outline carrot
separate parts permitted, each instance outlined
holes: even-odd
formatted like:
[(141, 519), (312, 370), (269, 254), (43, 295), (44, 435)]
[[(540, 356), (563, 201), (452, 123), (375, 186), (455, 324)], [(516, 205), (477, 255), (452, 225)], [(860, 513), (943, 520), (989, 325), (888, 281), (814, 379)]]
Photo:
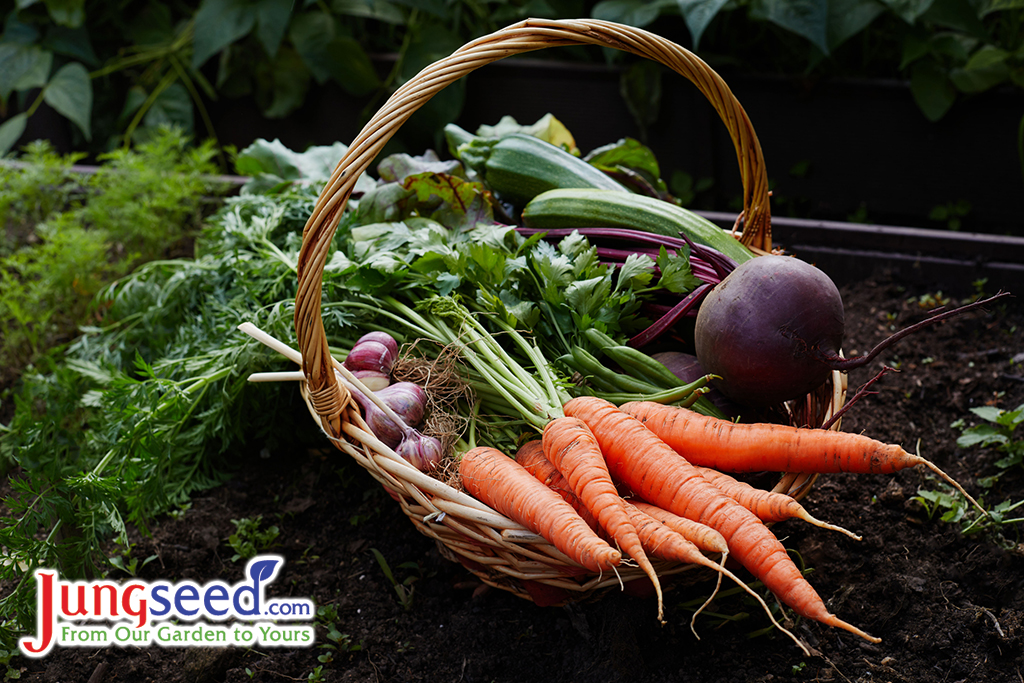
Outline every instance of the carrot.
[(516, 455), (516, 461), (543, 484), (557, 493), (573, 507), (590, 528), (600, 533), (600, 527), (598, 521), (573, 491), (568, 483), (559, 471), (544, 455), (542, 442), (539, 438), (528, 442), (521, 446)]
[[(730, 578), (759, 602), (775, 625), (792, 638), (806, 652), (804, 645), (776, 621), (761, 597), (724, 567), (728, 554), (728, 547), (724, 538), (717, 531), (697, 522), (683, 518), (639, 500), (627, 501), (624, 505), (648, 556), (683, 563), (709, 567), (718, 573), (718, 583), (705, 603), (695, 611), (691, 620), (691, 630), (699, 640), (695, 627), (696, 618), (717, 595), (723, 575)], [(516, 454), (516, 460), (543, 483), (562, 495), (600, 535), (604, 533), (593, 516), (571, 490), (564, 477), (543, 454), (541, 440), (532, 440), (523, 445)], [(722, 554), (720, 564), (716, 564), (702, 554), (701, 550)]]
[(561, 474), (553, 464), (549, 461), (544, 453), (542, 441), (538, 439), (533, 439), (520, 446), (514, 459), (545, 485), (550, 487), (554, 481), (564, 484), (565, 490), (571, 491)]
[(581, 418), (590, 428), (600, 445), (612, 476), (622, 481), (642, 498), (676, 514), (712, 526), (725, 537), (732, 555), (782, 601), (801, 616), (844, 629), (875, 643), (881, 640), (829, 613), (820, 597), (802, 575), (780, 542), (756, 516), (722, 493), (700, 475), (693, 466), (675, 452), (637, 419), (599, 398), (583, 396), (571, 400), (563, 406), (565, 414)]
[(479, 500), (542, 536), (563, 553), (582, 566), (594, 572), (610, 571), (621, 562), (621, 554), (593, 532), (567, 502), (536, 479), (514, 460), (496, 449), (487, 447), (476, 447), (464, 454), (460, 462), (459, 470), (462, 482), (468, 492)]
[[(700, 565), (716, 571), (719, 575), (729, 578), (758, 601), (765, 611), (772, 623), (788, 636), (809, 656), (808, 650), (794, 635), (777, 622), (768, 606), (761, 597), (724, 566), (725, 555), (720, 566), (702, 554), (697, 546), (663, 523), (627, 501), (626, 508), (647, 551), (654, 557), (683, 563)], [(713, 599), (718, 590), (718, 586), (705, 603), (695, 612), (691, 621), (691, 629), (698, 638), (694, 624), (697, 616)]]
[(719, 532), (703, 524), (684, 518), (644, 501), (633, 499), (630, 503), (649, 516), (657, 520), (679, 534), (702, 550), (727, 555), (729, 551), (726, 541)]
[(686, 409), (644, 401), (625, 403), (620, 409), (632, 415), (693, 464), (728, 472), (749, 472), (764, 471), (832, 473), (840, 472), (867, 473), (892, 473), (908, 467), (925, 466), (952, 485), (974, 505), (984, 510), (955, 480), (923, 457), (909, 453), (899, 446), (882, 442), (860, 434), (765, 423), (743, 424), (706, 416)]
[(663, 598), (659, 579), (643, 548), (641, 541), (626, 509), (625, 501), (619, 496), (597, 441), (585, 423), (575, 417), (567, 416), (553, 419), (545, 426), (542, 437), (544, 454), (565, 478), (571, 488), (608, 534), (640, 567), (653, 583), (658, 600), (658, 619), (663, 622)]
[(745, 482), (740, 481), (729, 475), (710, 468), (697, 467), (698, 472), (721, 491), (755, 514), (760, 519), (765, 522), (780, 522), (790, 519), (797, 518), (822, 528), (837, 531), (859, 541), (861, 537), (843, 528), (816, 519), (796, 500), (785, 494), (757, 488)]

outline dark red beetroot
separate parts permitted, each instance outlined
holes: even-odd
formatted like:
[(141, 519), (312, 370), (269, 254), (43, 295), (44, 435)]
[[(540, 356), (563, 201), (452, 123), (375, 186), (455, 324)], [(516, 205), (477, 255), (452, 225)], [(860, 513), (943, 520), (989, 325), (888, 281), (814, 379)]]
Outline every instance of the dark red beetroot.
[(720, 377), (714, 384), (724, 394), (738, 403), (753, 406), (768, 406), (803, 396), (826, 381), (833, 367), (824, 358), (835, 358), (842, 346), (845, 324), (843, 304), (838, 290), (830, 278), (817, 268), (793, 257), (766, 255), (741, 264), (706, 296), (697, 315), (695, 342), (697, 355), (704, 370)]
[(835, 284), (818, 268), (792, 257), (766, 254), (738, 266), (709, 293), (701, 304), (696, 320), (695, 343), (697, 357), (704, 370), (720, 377), (713, 384), (725, 395), (740, 404), (755, 407), (766, 407), (801, 397), (823, 384), (833, 370), (845, 371), (864, 366), (890, 345), (928, 325), (956, 316), (1010, 295), (1005, 292), (933, 315), (886, 338), (867, 353), (853, 358), (842, 358), (839, 354), (843, 340), (845, 323), (843, 303)]

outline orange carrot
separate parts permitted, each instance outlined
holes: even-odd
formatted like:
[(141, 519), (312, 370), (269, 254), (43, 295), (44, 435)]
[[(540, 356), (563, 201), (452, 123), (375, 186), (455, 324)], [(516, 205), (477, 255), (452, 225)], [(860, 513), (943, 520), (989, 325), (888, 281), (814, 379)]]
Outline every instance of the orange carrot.
[[(514, 459), (525, 468), (541, 482), (550, 487), (552, 483), (563, 479), (561, 474), (553, 464), (549, 461), (544, 453), (542, 441), (538, 439), (533, 439), (520, 446)], [(571, 491), (566, 482), (565, 490)]]
[(702, 550), (714, 553), (728, 554), (729, 550), (726, 541), (719, 532), (703, 524), (684, 518), (644, 501), (633, 499), (630, 503), (649, 516), (657, 520), (679, 534)]
[(642, 498), (676, 514), (712, 526), (725, 537), (732, 555), (782, 601), (804, 617), (847, 630), (872, 642), (881, 640), (829, 613), (822, 600), (789, 557), (785, 548), (756, 516), (722, 493), (706, 480), (686, 461), (635, 418), (600, 398), (585, 396), (574, 398), (563, 406), (565, 414), (581, 418), (590, 428), (600, 445), (612, 476), (622, 481)]
[(923, 465), (951, 484), (976, 506), (982, 509), (959, 483), (923, 457), (909, 453), (899, 446), (882, 442), (860, 434), (765, 423), (743, 424), (706, 416), (687, 409), (644, 401), (622, 404), (621, 409), (639, 420), (665, 442), (693, 464), (727, 472), (753, 472), (762, 471), (830, 473), (841, 472), (868, 473), (892, 473), (905, 468)]
[(619, 496), (597, 441), (585, 423), (575, 417), (567, 416), (553, 419), (544, 428), (542, 442), (545, 456), (565, 478), (572, 490), (597, 519), (599, 524), (619, 546), (636, 562), (652, 581), (658, 600), (658, 619), (663, 622), (663, 597), (658, 577), (645, 552), (641, 541), (626, 509), (625, 501)]
[(477, 446), (462, 456), (459, 469), (462, 482), (468, 492), (479, 500), (545, 538), (559, 550), (579, 564), (595, 572), (611, 570), (621, 562), (621, 554), (592, 531), (569, 504), (535, 478), (513, 459), (493, 448)]
[(602, 531), (597, 520), (573, 491), (563, 476), (544, 454), (541, 439), (534, 439), (521, 446), (516, 455), (516, 460), (531, 474), (540, 481), (558, 494), (575, 509), (588, 526), (600, 535)]
[(861, 537), (843, 528), (816, 519), (796, 499), (784, 494), (757, 488), (745, 482), (740, 481), (729, 475), (710, 468), (697, 467), (698, 472), (721, 491), (755, 514), (760, 519), (765, 522), (780, 522), (790, 519), (797, 518), (819, 527), (840, 532), (856, 540), (862, 540)]
[[(690, 564), (695, 564), (709, 568), (732, 580), (759, 602), (774, 625), (793, 640), (809, 656), (808, 650), (793, 634), (779, 624), (762, 598), (734, 574), (724, 567), (724, 557), (721, 565), (712, 561), (702, 554), (698, 547), (657, 519), (649, 515), (636, 506), (626, 501), (626, 507), (646, 550), (654, 557)], [(694, 624), (697, 616), (714, 597), (718, 590), (718, 586), (702, 607), (695, 612), (691, 621), (691, 629), (698, 638)]]
[[(803, 649), (804, 645), (789, 632), (776, 622), (770, 610), (761, 598), (724, 567), (728, 554), (728, 547), (724, 538), (717, 531), (697, 522), (683, 518), (639, 500), (625, 501), (625, 506), (636, 529), (644, 550), (649, 556), (676, 562), (710, 567), (718, 573), (718, 583), (705, 603), (695, 611), (691, 620), (691, 629), (699, 640), (695, 625), (696, 619), (717, 594), (723, 576), (727, 576), (762, 604), (771, 620)], [(605, 532), (571, 489), (563, 476), (543, 454), (541, 441), (534, 440), (522, 445), (516, 455), (516, 460), (543, 483), (562, 495), (600, 535), (605, 538)], [(701, 549), (721, 554), (720, 564), (716, 564), (702, 554)]]

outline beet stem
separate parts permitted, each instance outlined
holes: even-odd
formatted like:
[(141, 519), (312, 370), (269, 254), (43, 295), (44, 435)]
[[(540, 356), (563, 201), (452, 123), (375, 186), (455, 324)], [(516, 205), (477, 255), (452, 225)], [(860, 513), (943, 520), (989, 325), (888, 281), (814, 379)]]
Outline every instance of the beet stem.
[(899, 331), (880, 342), (866, 354), (849, 358), (843, 358), (834, 351), (815, 348), (814, 353), (815, 357), (832, 369), (846, 372), (863, 366), (870, 362), (880, 353), (896, 342), (932, 324), (958, 316), (969, 311), (1010, 295), (1010, 292), (1000, 292), (988, 298), (973, 302), (932, 316)]
[(712, 248), (695, 244), (686, 234), (681, 232), (680, 235), (685, 241), (689, 247), (691, 254), (712, 265), (718, 275), (720, 280), (724, 280), (728, 274), (737, 268), (738, 264), (730, 257)]
[(875, 376), (863, 384), (855, 394), (821, 426), (821, 429), (828, 430), (848, 411), (850, 407), (860, 400), (869, 395), (874, 395), (879, 392), (868, 390), (871, 386), (889, 372), (900, 372), (889, 366), (884, 366)]
[[(629, 250), (598, 247), (597, 252), (601, 262), (619, 268), (629, 255), (638, 254), (647, 255), (655, 262), (660, 252), (656, 250), (639, 249)], [(717, 284), (722, 279), (717, 268), (692, 254), (689, 260), (692, 274), (702, 281), (711, 284)], [(655, 265), (655, 273), (660, 274), (660, 268)]]
[(661, 318), (629, 340), (627, 345), (636, 348), (640, 348), (653, 341), (670, 329), (677, 320), (688, 313), (692, 308), (698, 305), (714, 286), (705, 283), (695, 289)]

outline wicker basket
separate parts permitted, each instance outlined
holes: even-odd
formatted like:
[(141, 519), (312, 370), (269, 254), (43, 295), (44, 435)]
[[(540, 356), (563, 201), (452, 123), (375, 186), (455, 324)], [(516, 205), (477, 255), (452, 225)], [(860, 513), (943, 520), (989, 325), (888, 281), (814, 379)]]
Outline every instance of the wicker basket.
[[(529, 19), (471, 42), (449, 56), (429, 66), (395, 92), (358, 135), (328, 181), (304, 229), (299, 261), (295, 321), (303, 372), (302, 393), (312, 415), (336, 446), (351, 456), (388, 490), (421, 533), (435, 540), (446, 557), (460, 562), (486, 583), (541, 604), (556, 604), (595, 595), (595, 591), (646, 577), (638, 567), (623, 566), (617, 575), (597, 576), (580, 567), (541, 538), (463, 492), (418, 471), (371, 434), (350, 396), (336, 378), (337, 360), (330, 355), (321, 313), (322, 274), (335, 229), (356, 181), (408, 117), (440, 90), (477, 68), (503, 58), (548, 47), (586, 44), (619, 49), (662, 63), (693, 82), (720, 114), (735, 144), (744, 191), (744, 209), (736, 225), (742, 224), (741, 242), (756, 250), (771, 251), (771, 241), (767, 178), (760, 146), (748, 117), (723, 80), (700, 59), (678, 45), (641, 29), (597, 20), (538, 20)], [(845, 402), (845, 376), (836, 373), (825, 387), (788, 406), (794, 424), (820, 424)], [(802, 498), (814, 481), (811, 475), (790, 473), (783, 476), (774, 489)], [(693, 566), (662, 562), (655, 566), (662, 576), (693, 570)]]

